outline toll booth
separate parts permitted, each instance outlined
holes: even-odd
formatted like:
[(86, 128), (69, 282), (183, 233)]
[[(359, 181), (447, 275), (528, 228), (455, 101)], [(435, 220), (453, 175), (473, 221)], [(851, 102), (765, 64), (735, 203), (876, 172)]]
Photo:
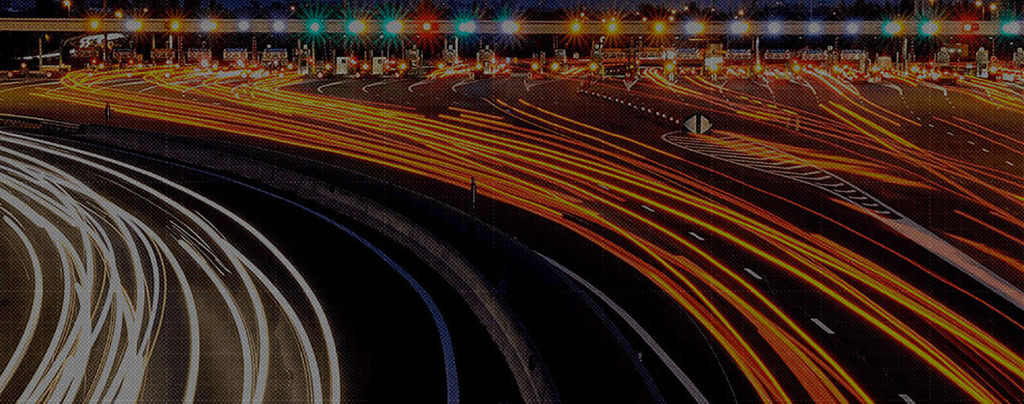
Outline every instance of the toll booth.
[(114, 48), (111, 54), (111, 58), (113, 62), (121, 64), (134, 64), (136, 60), (136, 53), (134, 49), (126, 48)]
[(413, 75), (420, 76), (425, 74), (423, 59), (423, 52), (414, 45), (413, 47), (406, 50), (406, 61), (409, 73)]
[(699, 75), (704, 67), (704, 52), (698, 48), (681, 48), (674, 51), (674, 59), (676, 66), (676, 73), (680, 75)]
[(594, 58), (599, 64), (604, 76), (615, 78), (623, 78), (627, 76), (628, 72), (627, 73), (628, 50), (620, 48), (609, 48), (599, 45), (595, 45)]
[(793, 61), (795, 56), (795, 52), (785, 49), (769, 49), (764, 52), (762, 59), (763, 71), (763, 76), (782, 79), (791, 77), (791, 70)]
[(951, 55), (946, 49), (942, 49), (935, 53), (934, 60), (935, 65), (942, 67), (949, 67), (951, 64)]
[(637, 62), (642, 66), (660, 66), (670, 59), (668, 54), (669, 52), (662, 48), (639, 48), (637, 51)]
[(173, 64), (176, 59), (176, 53), (175, 49), (169, 48), (153, 48), (150, 54), (152, 62), (156, 64)]
[(976, 68), (975, 72), (976, 76), (984, 78), (989, 78), (990, 63), (990, 59), (988, 51), (984, 47), (980, 47), (976, 53)]
[(568, 58), (566, 49), (555, 49), (554, 54), (553, 61), (559, 63), (564, 66), (568, 64)]
[(85, 63), (89, 63), (94, 60), (98, 60), (102, 55), (101, 51), (101, 47), (89, 46), (90, 47), (79, 48), (75, 49), (75, 52), (71, 56), (73, 60), (80, 61), (84, 61)]
[(793, 70), (821, 69), (828, 61), (828, 53), (822, 49), (806, 49), (801, 52), (796, 62), (800, 67)]
[[(865, 50), (855, 49), (847, 49), (839, 52), (839, 56), (837, 64), (843, 66), (853, 69), (862, 73), (866, 73), (868, 70), (869, 61), (868, 54)], [(947, 64), (948, 62), (948, 56), (947, 58)]]
[(445, 65), (451, 66), (456, 64), (459, 62), (458, 53), (457, 49), (455, 45), (450, 45), (445, 48), (443, 57), (443, 61)]
[(724, 53), (722, 61), (725, 74), (732, 77), (750, 77), (752, 74), (752, 69), (754, 62), (754, 54), (752, 50), (748, 48), (733, 49), (729, 49)]
[(279, 48), (267, 48), (262, 52), (262, 56), (260, 61), (263, 66), (269, 69), (277, 69), (286, 66), (288, 62), (288, 53), (287, 49)]
[(349, 66), (356, 63), (355, 59), (351, 57), (345, 56), (340, 56), (335, 58), (335, 66), (334, 74), (340, 76), (345, 76), (349, 75), (351, 70)]
[(386, 61), (387, 63), (387, 58), (382, 56), (376, 56), (372, 58), (372, 65), (371, 74), (375, 76), (379, 76), (384, 74), (385, 67)]
[(836, 58), (836, 62), (832, 67), (832, 76), (842, 78), (852, 83), (858, 83), (877, 82), (881, 78), (876, 74), (869, 72), (869, 59), (868, 54), (865, 50), (852, 49), (839, 51)]
[(199, 65), (205, 67), (209, 67), (212, 63), (212, 51), (208, 48), (189, 48), (186, 53), (186, 63), (188, 64)]
[(226, 63), (228, 67), (235, 68), (246, 68), (249, 57), (249, 51), (243, 48), (227, 48), (222, 51), (222, 60)]

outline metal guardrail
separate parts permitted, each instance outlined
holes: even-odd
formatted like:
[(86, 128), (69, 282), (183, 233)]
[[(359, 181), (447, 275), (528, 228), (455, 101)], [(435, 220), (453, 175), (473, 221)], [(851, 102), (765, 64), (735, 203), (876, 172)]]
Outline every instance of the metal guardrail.
[(80, 132), (83, 125), (68, 122), (29, 116), (12, 114), (0, 113), (0, 127), (14, 127), (24, 129), (37, 129), (52, 130), (60, 132)]
[[(667, 35), (698, 36), (742, 35), (865, 36), (891, 35), (896, 36), (987, 36), (1004, 34), (1019, 35), (1024, 32), (1024, 21), (1010, 21), (1010, 32), (1006, 32), (1006, 22), (994, 21), (951, 21), (947, 20), (921, 21), (914, 20), (900, 21), (900, 32), (886, 32), (889, 21), (876, 20), (856, 21), (682, 21), (622, 21), (612, 22), (590, 21), (518, 21), (514, 32), (506, 32), (503, 28), (504, 21), (490, 20), (474, 21), (472, 32), (459, 32), (459, 21), (447, 20), (415, 21), (402, 21), (400, 35), (441, 34), (588, 35)], [(255, 19), (251, 20), (235, 19), (212, 20), (190, 19), (177, 20), (144, 18), (104, 19), (70, 18), (47, 19), (33, 18), (0, 18), (0, 31), (55, 32), (229, 33), (330, 34), (368, 35), (385, 33), (386, 20), (363, 20), (363, 31), (357, 34), (348, 32), (349, 20)], [(734, 24), (739, 22), (747, 23), (744, 29)]]

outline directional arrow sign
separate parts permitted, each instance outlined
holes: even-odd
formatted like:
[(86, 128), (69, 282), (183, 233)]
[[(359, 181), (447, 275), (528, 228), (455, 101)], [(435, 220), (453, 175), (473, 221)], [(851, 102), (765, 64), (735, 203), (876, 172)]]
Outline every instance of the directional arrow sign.
[(709, 118), (699, 113), (695, 113), (686, 119), (683, 124), (688, 133), (695, 134), (704, 134), (708, 132), (712, 125)]
[(631, 91), (631, 89), (639, 80), (639, 78), (635, 78), (631, 80), (627, 79), (623, 79), (623, 83), (624, 85), (627, 89), (627, 91)]

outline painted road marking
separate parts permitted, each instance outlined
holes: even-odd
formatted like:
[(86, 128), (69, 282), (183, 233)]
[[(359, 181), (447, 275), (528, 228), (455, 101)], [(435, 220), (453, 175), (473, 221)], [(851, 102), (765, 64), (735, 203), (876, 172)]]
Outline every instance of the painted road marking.
[(758, 280), (762, 280), (763, 279), (759, 274), (755, 273), (752, 269), (744, 267), (746, 268), (742, 268), (747, 272), (753, 277)]
[(367, 85), (362, 87), (362, 91), (365, 93), (369, 94), (368, 88), (378, 86), (384, 84), (388, 83), (387, 82), (386, 80), (383, 80), (378, 82)]
[(323, 85), (322, 85), (317, 88), (317, 92), (322, 94), (323, 92), (324, 94), (323, 89), (334, 86), (339, 85), (346, 82), (345, 80), (340, 80), (333, 82)]
[(823, 322), (816, 318), (811, 318), (812, 321), (828, 334), (833, 335), (836, 333), (823, 323)]

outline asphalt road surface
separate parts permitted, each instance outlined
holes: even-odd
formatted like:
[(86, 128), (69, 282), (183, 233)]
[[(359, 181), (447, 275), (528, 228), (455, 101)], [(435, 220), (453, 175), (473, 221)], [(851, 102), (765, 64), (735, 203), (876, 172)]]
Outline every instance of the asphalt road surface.
[[(1024, 272), (1024, 148), (1020, 128), (1024, 107), (1021, 87), (971, 78), (946, 87), (899, 75), (877, 83), (853, 84), (817, 71), (789, 80), (682, 78), (673, 82), (657, 69), (648, 69), (637, 84), (557, 75), (536, 79), (517, 76), (474, 80), (459, 76), (440, 79), (309, 80), (294, 76), (240, 77), (236, 74), (155, 68), (130, 72), (74, 73), (61, 82), (31, 81), (2, 84), (0, 92), (4, 112), (151, 130), (286, 151), (292, 155), (360, 170), (475, 214), (545, 256), (616, 323), (636, 346), (636, 360), (649, 369), (647, 395), (634, 401), (710, 400), (918, 401), (949, 400), (1008, 401), (1024, 396), (1021, 330)], [(709, 117), (714, 128), (707, 134), (682, 133), (680, 122), (697, 111)], [(465, 192), (474, 183), (480, 196), (477, 207), (465, 205)], [(582, 383), (563, 376), (553, 363), (554, 385)], [(109, 103), (116, 118), (105, 121), (102, 111)]]

